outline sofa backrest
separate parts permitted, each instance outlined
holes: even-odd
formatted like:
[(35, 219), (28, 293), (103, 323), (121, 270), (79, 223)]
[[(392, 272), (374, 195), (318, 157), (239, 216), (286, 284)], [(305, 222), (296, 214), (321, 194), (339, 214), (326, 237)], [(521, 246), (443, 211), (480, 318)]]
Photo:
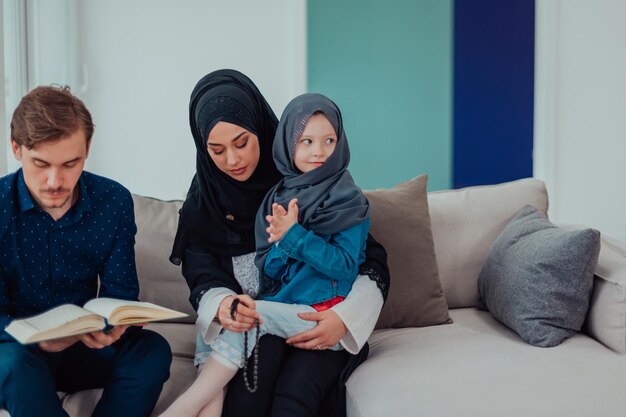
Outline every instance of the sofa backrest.
[(434, 192), (429, 193), (428, 200), (431, 222), (440, 279), (449, 308), (477, 307), (478, 303), (477, 279), (491, 245), (507, 224), (521, 208), (528, 204), (533, 206), (543, 213), (547, 213), (548, 205), (547, 191), (543, 182), (535, 179), (524, 179), (497, 185), (471, 187), (457, 190)]
[(140, 300), (150, 302), (180, 311), (188, 313), (189, 317), (183, 319), (175, 320), (181, 322), (195, 322), (196, 315), (188, 299), (189, 291), (181, 272), (181, 267), (171, 263), (169, 259), (178, 223), (178, 211), (182, 205), (182, 201), (165, 201), (141, 196), (133, 195), (135, 214), (135, 220), (138, 228), (135, 247), (136, 261), (140, 287)]
[[(473, 187), (457, 190), (432, 192), (427, 195), (440, 280), (449, 308), (474, 307), (478, 305), (477, 279), (490, 247), (506, 225), (523, 206), (529, 203), (545, 214), (548, 208), (548, 198), (544, 183), (534, 179), (525, 179), (497, 185)], [(133, 195), (136, 221), (138, 229), (136, 240), (136, 259), (141, 291), (139, 299), (189, 313), (190, 317), (181, 321), (194, 322), (196, 316), (188, 300), (189, 291), (179, 268), (168, 261), (178, 222), (178, 211), (182, 205), (182, 201), (166, 201)]]

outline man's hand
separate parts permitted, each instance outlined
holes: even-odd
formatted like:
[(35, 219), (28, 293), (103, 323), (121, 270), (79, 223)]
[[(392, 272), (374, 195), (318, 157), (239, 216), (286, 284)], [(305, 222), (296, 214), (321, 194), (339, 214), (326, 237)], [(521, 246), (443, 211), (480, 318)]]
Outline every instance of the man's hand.
[(58, 352), (62, 351), (66, 349), (74, 344), (79, 341), (78, 336), (71, 336), (63, 338), (47, 341), (39, 342), (38, 347), (42, 350), (46, 352)]
[[(255, 326), (257, 318), (260, 321), (260, 316), (256, 309), (255, 301), (247, 295), (228, 296), (220, 303), (216, 317), (224, 328), (230, 331), (238, 332), (242, 332), (250, 330)], [(234, 299), (239, 299), (239, 302), (234, 313), (234, 319), (231, 315), (231, 309)]]
[(276, 203), (272, 203), (272, 215), (267, 215), (266, 219), (270, 225), (266, 229), (269, 235), (268, 242), (272, 243), (280, 240), (283, 236), (294, 224), (298, 223), (298, 212), (297, 199), (295, 198), (289, 202), (287, 212), (283, 207)]
[(120, 339), (129, 326), (127, 325), (122, 325), (118, 326), (115, 326), (108, 334), (100, 331), (96, 332), (88, 333), (76, 336), (80, 339), (80, 341), (88, 347), (94, 349), (101, 349), (111, 345)]
[(286, 339), (286, 343), (298, 348), (305, 349), (315, 349), (324, 350), (337, 344), (346, 333), (347, 329), (344, 323), (335, 311), (329, 309), (321, 312), (301, 313), (297, 315), (300, 319), (318, 322), (317, 326), (312, 329)]
[(110, 333), (106, 334), (100, 331), (73, 336), (47, 341), (39, 342), (38, 345), (41, 350), (48, 352), (59, 352), (68, 348), (77, 342), (80, 341), (90, 348), (99, 349), (109, 346), (119, 340), (129, 326), (127, 325), (123, 325), (121, 326), (115, 326)]

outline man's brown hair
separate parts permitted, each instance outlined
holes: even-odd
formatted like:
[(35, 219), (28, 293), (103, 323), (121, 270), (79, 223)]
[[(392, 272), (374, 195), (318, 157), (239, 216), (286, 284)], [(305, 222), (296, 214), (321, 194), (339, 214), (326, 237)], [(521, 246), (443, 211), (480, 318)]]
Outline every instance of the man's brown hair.
[(18, 144), (31, 149), (39, 142), (56, 140), (70, 136), (82, 127), (88, 144), (93, 134), (94, 126), (90, 113), (82, 101), (71, 93), (69, 86), (39, 86), (34, 89), (24, 96), (15, 110), (11, 122), (11, 138)]

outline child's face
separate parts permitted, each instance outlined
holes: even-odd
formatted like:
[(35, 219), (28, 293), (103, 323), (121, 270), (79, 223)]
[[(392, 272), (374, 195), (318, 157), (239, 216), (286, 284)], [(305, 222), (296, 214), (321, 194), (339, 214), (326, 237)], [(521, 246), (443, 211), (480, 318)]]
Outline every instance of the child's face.
[(296, 142), (294, 154), (294, 166), (304, 173), (314, 170), (322, 165), (335, 150), (337, 140), (337, 136), (333, 127), (326, 117), (321, 113), (315, 113), (309, 120), (301, 136)]

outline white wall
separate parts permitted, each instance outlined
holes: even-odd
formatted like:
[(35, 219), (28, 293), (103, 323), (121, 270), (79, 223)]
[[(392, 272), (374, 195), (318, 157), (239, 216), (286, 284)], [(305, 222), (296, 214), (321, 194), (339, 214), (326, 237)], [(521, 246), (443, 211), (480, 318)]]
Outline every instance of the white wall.
[[(66, 82), (69, 73), (70, 83), (92, 111), (97, 127), (87, 169), (120, 181), (133, 192), (167, 199), (183, 197), (195, 168), (195, 152), (188, 128), (188, 97), (196, 81), (210, 71), (223, 67), (239, 68), (254, 79), (279, 115), (291, 97), (306, 89), (306, 0), (185, 0), (114, 0), (94, 2), (71, 0), (29, 0), (30, 19), (35, 19), (39, 28), (55, 34), (62, 57), (59, 62), (70, 61), (69, 69), (58, 68), (46, 61), (60, 54), (42, 54), (54, 48), (49, 37), (31, 33), (29, 41), (40, 41), (40, 58), (29, 55), (29, 60), (39, 59), (39, 72), (28, 72), (29, 83)], [(550, 216), (555, 222), (587, 224), (626, 242), (626, 52), (626, 1), (618, 0), (537, 0), (536, 9), (535, 176), (546, 180), (551, 201)], [(32, 14), (32, 6), (51, 7), (69, 12)], [(59, 19), (63, 16), (69, 28), (47, 24), (40, 19)]]
[(0, 159), (4, 159), (5, 165), (5, 171), (0, 172), (0, 175), (13, 171), (19, 167), (19, 163), (15, 160), (9, 146), (10, 122), (13, 111), (23, 95), (28, 90), (26, 66), (27, 60), (26, 56), (25, 3), (19, 0), (2, 0), (2, 35), (3, 61), (2, 94), (0, 98), (3, 102), (3, 109), (1, 131), (3, 145), (0, 147), (3, 151)]
[[(9, 128), (8, 130), (9, 123), (7, 119), (6, 108), (5, 78), (4, 63), (5, 59), (4, 50), (4, 35), (0, 41), (0, 177), (4, 176), (8, 171), (7, 162), (8, 153), (7, 152), (9, 137)], [(4, 19), (3, 4), (0, 3), (0, 34), (3, 34), (4, 26)]]
[(96, 126), (93, 144), (87, 166), (88, 170), (118, 180), (134, 193), (167, 199), (183, 198), (195, 171), (195, 150), (188, 125), (188, 100), (195, 83), (208, 72), (226, 67), (239, 69), (255, 81), (279, 116), (289, 99), (306, 90), (306, 0), (221, 1), (187, 0), (183, 2), (171, 0), (110, 0), (95, 2), (77, 2), (79, 68), (83, 65), (85, 74), (77, 82), (79, 93), (92, 113)]
[(25, 50), (27, 63), (26, 73), (27, 75), (28, 91), (39, 85), (57, 84), (62, 85), (72, 85), (76, 77), (76, 13), (76, 3), (80, 0), (26, 0), (25, 14), (26, 22), (25, 34), (26, 44)]
[(75, 25), (74, 4), (76, 0), (3, 0), (2, 7), (3, 17), (2, 46), (5, 50), (0, 55), (4, 58), (2, 94), (0, 98), (4, 107), (3, 115), (6, 120), (1, 120), (3, 143), (0, 150), (7, 148), (2, 154), (6, 163), (5, 171), (0, 170), (0, 173), (11, 172), (20, 167), (20, 163), (15, 160), (8, 144), (10, 132), (9, 126), (13, 111), (20, 101), (23, 95), (36, 86), (53, 84), (72, 85), (74, 80), (75, 54)]
[(626, 91), (626, 2), (622, 0), (537, 0), (536, 70), (535, 149), (535, 176), (546, 180), (549, 188), (551, 219), (560, 223), (582, 223), (596, 228), (626, 243)]

